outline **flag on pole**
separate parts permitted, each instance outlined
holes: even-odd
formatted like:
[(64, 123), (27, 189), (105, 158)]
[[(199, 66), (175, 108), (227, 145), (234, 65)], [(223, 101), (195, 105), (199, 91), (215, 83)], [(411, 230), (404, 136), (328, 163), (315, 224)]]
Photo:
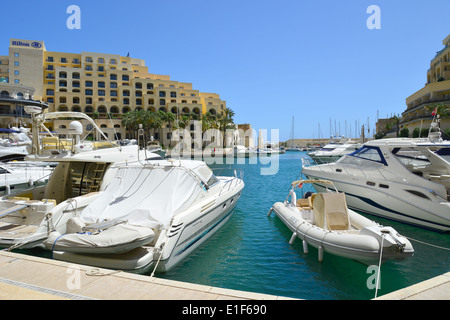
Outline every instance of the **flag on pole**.
[(434, 117), (437, 113), (437, 106), (433, 111), (431, 115)]

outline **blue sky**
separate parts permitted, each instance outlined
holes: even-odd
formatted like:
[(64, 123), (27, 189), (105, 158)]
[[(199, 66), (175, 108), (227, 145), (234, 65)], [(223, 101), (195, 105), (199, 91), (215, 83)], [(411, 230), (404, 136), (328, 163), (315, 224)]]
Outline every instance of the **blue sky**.
[[(193, 83), (194, 88), (204, 92), (218, 93), (236, 113), (235, 123), (249, 123), (256, 129), (280, 129), (280, 141), (290, 138), (292, 117), (295, 116), (295, 138), (328, 137), (340, 129), (340, 133), (355, 136), (356, 126), (367, 125), (373, 130), (378, 115), (382, 118), (403, 112), (406, 108), (405, 99), (424, 86), (430, 61), (442, 47), (442, 41), (450, 32), (450, 0), (417, 1), (413, 0), (317, 0), (313, 1), (291, 0), (270, 1), (262, 0), (183, 0), (151, 0), (105, 1), (53, 0), (29, 1), (5, 2), (2, 7), (2, 26), (0, 34), (0, 54), (7, 54), (10, 38), (44, 40), (47, 50), (78, 53), (82, 51), (112, 53), (144, 59), (151, 73), (170, 75), (172, 80)], [(70, 30), (66, 27), (67, 7), (74, 4), (81, 8), (81, 30)], [(378, 5), (381, 11), (381, 30), (369, 30), (365, 23), (370, 16), (366, 11), (370, 5)]]

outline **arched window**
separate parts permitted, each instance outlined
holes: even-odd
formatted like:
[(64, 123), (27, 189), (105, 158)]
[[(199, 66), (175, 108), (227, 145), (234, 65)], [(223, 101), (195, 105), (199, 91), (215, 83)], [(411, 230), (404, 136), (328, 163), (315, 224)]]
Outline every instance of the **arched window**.
[(66, 106), (59, 106), (58, 109), (58, 111), (68, 111), (68, 107)]
[(81, 112), (81, 107), (79, 106), (73, 106), (72, 109), (73, 112)]
[(101, 114), (106, 114), (107, 112), (107, 108), (104, 106), (99, 106), (97, 109), (97, 111)]
[(9, 98), (10, 95), (8, 91), (2, 91), (0, 95), (5, 98), (5, 97), (8, 98)]
[(122, 109), (122, 113), (125, 114), (131, 111), (130, 107), (123, 107)]
[(113, 106), (110, 108), (110, 112), (113, 114), (118, 114), (119, 112), (119, 108), (117, 106)]
[(86, 106), (85, 109), (84, 113), (85, 112), (87, 114), (92, 114), (93, 112), (94, 111), (92, 106)]

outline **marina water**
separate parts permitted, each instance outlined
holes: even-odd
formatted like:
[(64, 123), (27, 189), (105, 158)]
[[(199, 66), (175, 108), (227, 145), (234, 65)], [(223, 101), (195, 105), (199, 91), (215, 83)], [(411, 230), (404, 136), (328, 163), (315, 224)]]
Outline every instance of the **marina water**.
[[(288, 244), (292, 234), (273, 212), (269, 218), (267, 213), (275, 202), (285, 200), (290, 189), (290, 183), (301, 178), (301, 157), (308, 157), (306, 152), (287, 152), (284, 154), (273, 156), (272, 161), (279, 161), (279, 167), (275, 175), (261, 175), (261, 169), (271, 166), (267, 161), (253, 164), (246, 158), (244, 164), (223, 164), (210, 164), (216, 175), (234, 175), (234, 170), (243, 170), (245, 187), (231, 219), (207, 241), (177, 266), (167, 273), (156, 273), (156, 277), (223, 288), (310, 300), (367, 300), (375, 297), (375, 269), (354, 261), (325, 253), (323, 263), (318, 262), (318, 250), (309, 245), (309, 253), (305, 255), (300, 239), (296, 239), (292, 245)], [(450, 235), (430, 231), (385, 219), (372, 216), (367, 216), (383, 225), (391, 226), (401, 234), (410, 238), (415, 250), (414, 256), (403, 261), (390, 261), (382, 265), (381, 270), (379, 296), (404, 288), (450, 271), (450, 250)], [(23, 251), (28, 254), (52, 258), (50, 253), (35, 249)]]
[[(156, 275), (160, 277), (175, 280), (218, 287), (304, 299), (325, 299), (329, 300), (360, 299), (372, 299), (375, 295), (375, 269), (354, 261), (325, 253), (323, 263), (318, 262), (318, 250), (310, 246), (308, 254), (304, 254), (301, 240), (297, 238), (291, 246), (289, 242), (292, 233), (273, 213), (268, 217), (268, 212), (275, 202), (285, 200), (290, 189), (290, 183), (300, 178), (302, 157), (308, 157), (306, 152), (287, 152), (273, 157), (278, 157), (279, 169), (275, 175), (261, 175), (261, 168), (270, 166), (265, 163), (250, 164), (247, 158), (244, 164), (221, 165), (217, 164), (209, 165), (217, 175), (234, 175), (234, 169), (243, 170), (245, 187), (234, 214), (228, 223), (184, 261), (168, 273)], [(385, 219), (372, 216), (367, 216), (383, 225), (392, 226), (401, 234), (410, 238), (415, 250), (414, 256), (403, 261), (390, 261), (381, 266), (379, 296), (392, 292), (448, 272), (450, 268), (450, 251), (442, 248), (450, 248), (450, 235), (437, 233)]]

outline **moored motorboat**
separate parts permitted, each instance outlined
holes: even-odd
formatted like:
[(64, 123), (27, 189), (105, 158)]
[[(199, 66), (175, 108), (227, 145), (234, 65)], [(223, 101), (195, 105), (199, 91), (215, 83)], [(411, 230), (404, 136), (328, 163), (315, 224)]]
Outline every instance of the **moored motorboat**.
[(50, 236), (43, 242), (46, 248), (52, 251), (53, 258), (76, 263), (135, 272), (144, 272), (150, 268), (163, 272), (171, 269), (225, 224), (230, 218), (244, 186), (243, 181), (237, 177), (216, 177), (204, 162), (191, 160), (171, 160), (133, 162), (112, 165), (109, 174), (114, 175), (113, 180), (105, 190), (92, 196), (85, 196), (67, 200), (66, 205), (52, 212), (41, 225), (41, 231), (50, 232)]
[[(35, 182), (27, 188), (19, 191), (12, 192), (8, 195), (0, 198), (0, 247), (17, 248), (24, 249), (37, 246), (42, 246), (42, 242), (48, 235), (46, 231), (41, 232), (39, 226), (47, 214), (59, 210), (58, 205), (64, 208), (67, 204), (66, 200), (87, 195), (76, 202), (79, 206), (88, 199), (95, 197), (95, 192), (103, 190), (109, 182), (107, 173), (112, 163), (150, 158), (161, 159), (159, 155), (142, 150), (136, 145), (120, 146), (108, 140), (92, 119), (83, 113), (73, 112), (63, 112), (43, 113), (40, 108), (32, 107), (30, 111), (32, 115), (33, 125), (33, 140), (27, 160), (34, 163), (49, 163), (56, 164), (46, 184), (39, 184)], [(68, 132), (63, 132), (58, 137), (44, 126), (44, 122), (61, 118), (71, 118), (80, 120), (75, 120), (70, 123)], [(100, 135), (106, 140), (94, 141), (81, 138), (84, 131), (81, 121), (86, 122)], [(48, 132), (49, 136), (41, 137), (40, 132)]]
[(319, 261), (323, 260), (324, 252), (351, 259), (367, 264), (376, 264), (380, 261), (385, 262), (391, 260), (402, 260), (413, 255), (414, 250), (408, 239), (400, 235), (391, 227), (382, 226), (347, 208), (344, 194), (337, 192), (327, 192), (306, 194), (307, 198), (297, 199), (295, 189), (303, 184), (319, 182), (330, 187), (334, 187), (332, 182), (324, 180), (300, 180), (292, 183), (292, 188), (285, 202), (276, 202), (268, 213), (274, 212), (293, 233), (290, 242), (291, 243), (297, 238), (302, 239), (304, 252), (308, 253), (308, 244), (318, 249)]
[[(331, 180), (339, 191), (345, 193), (349, 207), (360, 212), (366, 213), (441, 232), (450, 232), (450, 142), (442, 140), (439, 131), (431, 131), (428, 138), (397, 138), (374, 140), (368, 142), (360, 149), (344, 157), (333, 163), (318, 165), (309, 165), (306, 159), (302, 159), (302, 173), (310, 179), (322, 179)], [(325, 187), (316, 182), (315, 189), (321, 192)]]
[(343, 137), (331, 137), (329, 143), (320, 149), (308, 153), (309, 156), (318, 164), (335, 162), (345, 155), (353, 152), (357, 150), (362, 147), (362, 144), (350, 139)]

